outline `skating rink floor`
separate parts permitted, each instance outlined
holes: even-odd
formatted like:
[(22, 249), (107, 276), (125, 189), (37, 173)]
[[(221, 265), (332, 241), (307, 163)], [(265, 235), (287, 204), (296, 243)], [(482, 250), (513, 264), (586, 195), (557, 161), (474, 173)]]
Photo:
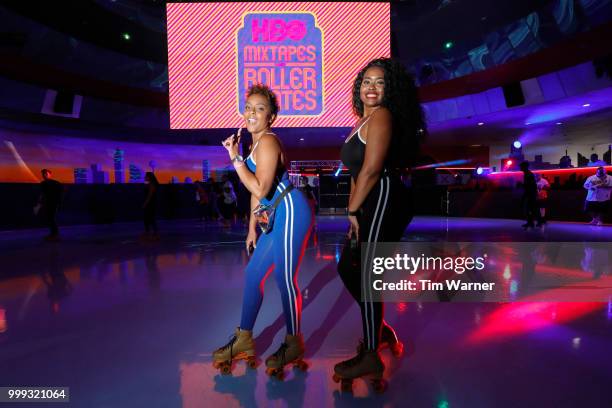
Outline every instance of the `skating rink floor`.
[[(244, 267), (248, 259), (244, 249), (245, 226), (193, 221), (160, 222), (161, 241), (140, 242), (141, 224), (64, 227), (60, 243), (44, 243), (45, 230), (0, 231), (0, 386), (70, 386), (70, 404), (18, 404), (14, 406), (137, 407), (433, 407), (437, 408), (482, 407), (612, 407), (612, 301), (592, 303), (387, 303), (386, 318), (406, 345), (406, 353), (399, 360), (383, 350), (388, 392), (377, 396), (367, 382), (356, 380), (353, 394), (341, 392), (332, 379), (333, 364), (353, 355), (361, 333), (359, 310), (337, 276), (336, 265), (347, 224), (344, 217), (319, 217), (317, 229), (307, 248), (298, 280), (303, 294), (303, 330), (310, 369), (306, 372), (289, 371), (284, 383), (267, 377), (263, 366), (250, 370), (240, 361), (231, 376), (222, 376), (211, 366), (211, 351), (228, 341), (240, 319)], [(612, 241), (612, 227), (552, 222), (543, 229), (523, 231), (519, 220), (416, 217), (406, 231), (404, 241), (579, 241)], [(259, 355), (264, 358), (277, 348), (285, 333), (278, 289), (273, 278), (266, 283), (264, 302), (254, 330)], [(585, 269), (582, 281), (612, 287), (610, 274), (594, 274)]]

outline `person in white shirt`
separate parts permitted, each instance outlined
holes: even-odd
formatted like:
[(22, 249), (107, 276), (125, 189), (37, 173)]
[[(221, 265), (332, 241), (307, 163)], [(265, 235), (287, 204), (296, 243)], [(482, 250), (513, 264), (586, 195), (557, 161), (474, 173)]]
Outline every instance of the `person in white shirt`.
[(226, 225), (228, 225), (232, 222), (235, 222), (235, 219), (237, 207), (237, 197), (234, 190), (233, 183), (225, 176), (223, 179), (224, 182), (222, 188), (222, 198), (220, 201), (220, 210), (223, 217)]
[(608, 210), (612, 189), (612, 176), (607, 175), (603, 166), (598, 167), (595, 175), (588, 177), (584, 184), (584, 188), (588, 190), (585, 205), (585, 210), (591, 214), (592, 218), (591, 225), (603, 225), (602, 218), (604, 213)]
[(546, 225), (546, 220), (545, 218), (546, 214), (546, 210), (548, 203), (548, 190), (550, 189), (550, 185), (547, 179), (543, 177), (540, 173), (535, 173), (536, 182), (537, 188), (537, 195), (536, 202), (540, 212), (542, 220), (541, 223)]

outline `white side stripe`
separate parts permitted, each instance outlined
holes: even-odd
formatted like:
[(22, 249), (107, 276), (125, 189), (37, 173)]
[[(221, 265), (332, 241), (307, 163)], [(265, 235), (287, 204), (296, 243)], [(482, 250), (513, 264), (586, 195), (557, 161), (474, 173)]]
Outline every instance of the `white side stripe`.
[[(283, 244), (284, 254), (284, 274), (286, 287), (288, 298), (290, 313), (291, 330), (295, 333), (294, 323), (295, 319), (293, 313), (293, 308), (291, 296), (291, 290), (287, 279), (288, 275), (288, 245), (287, 241), (288, 235), (290, 218), (289, 213), (289, 205), (285, 197), (283, 201), (286, 211), (285, 221), (284, 240)], [(284, 188), (279, 190), (284, 192)]]
[[(381, 178), (381, 183), (379, 197), (373, 219), (370, 228), (366, 250), (366, 255), (365, 259), (367, 268), (370, 264), (370, 256), (374, 254), (381, 224), (383, 220), (388, 198), (390, 188), (388, 176)], [(369, 349), (373, 347), (376, 334), (375, 331), (374, 313), (371, 288), (371, 275), (367, 273), (368, 279), (366, 283), (367, 286), (364, 294), (366, 325), (366, 334)], [(384, 190), (384, 201), (382, 207), (380, 206)], [(372, 234), (376, 230), (373, 242), (372, 240)], [(387, 185), (385, 187), (385, 181), (387, 181)], [(379, 209), (381, 210), (379, 216)]]
[(294, 321), (294, 333), (292, 334), (296, 334), (300, 331), (299, 324), (299, 317), (297, 301), (296, 291), (294, 283), (294, 278), (295, 274), (293, 262), (294, 258), (293, 254), (294, 238), (294, 231), (295, 213), (293, 204), (293, 200), (290, 193), (286, 197), (289, 202), (291, 210), (290, 213), (291, 218), (290, 223), (289, 254), (289, 274), (288, 278), (291, 290), (292, 299), (293, 303)]
[[(365, 282), (366, 286), (366, 290), (364, 291), (364, 295), (366, 327), (366, 342), (369, 349), (373, 343), (373, 330), (371, 330), (371, 326), (373, 326), (373, 322), (370, 322), (370, 314), (374, 313), (369, 311), (372, 306), (371, 301), (370, 292), (368, 288), (370, 284), (370, 274), (365, 275), (369, 278)], [(366, 268), (369, 268), (370, 251), (372, 235), (378, 214), (382, 197), (383, 189), (382, 178), (381, 181), (381, 185), (379, 193), (379, 197), (370, 228), (366, 249), (365, 260), (365, 264), (361, 267)]]

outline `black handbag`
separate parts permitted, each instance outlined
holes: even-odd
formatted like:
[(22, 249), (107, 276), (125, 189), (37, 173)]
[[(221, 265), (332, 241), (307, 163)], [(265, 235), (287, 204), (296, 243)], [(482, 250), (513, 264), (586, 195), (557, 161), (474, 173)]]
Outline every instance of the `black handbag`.
[(262, 233), (266, 234), (271, 231), (273, 226), (276, 207), (278, 206), (283, 199), (294, 187), (291, 183), (276, 199), (272, 204), (266, 205), (260, 203), (253, 211), (253, 215), (255, 216), (257, 224), (262, 232)]

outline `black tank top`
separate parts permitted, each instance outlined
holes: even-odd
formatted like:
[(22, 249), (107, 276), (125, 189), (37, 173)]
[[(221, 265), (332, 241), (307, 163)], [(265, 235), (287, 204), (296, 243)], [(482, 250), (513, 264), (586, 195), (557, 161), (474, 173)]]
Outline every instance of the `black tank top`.
[(341, 160), (348, 169), (353, 179), (356, 180), (360, 171), (364, 161), (366, 144), (362, 140), (360, 134), (360, 128), (351, 138), (349, 141), (344, 143), (341, 149)]

